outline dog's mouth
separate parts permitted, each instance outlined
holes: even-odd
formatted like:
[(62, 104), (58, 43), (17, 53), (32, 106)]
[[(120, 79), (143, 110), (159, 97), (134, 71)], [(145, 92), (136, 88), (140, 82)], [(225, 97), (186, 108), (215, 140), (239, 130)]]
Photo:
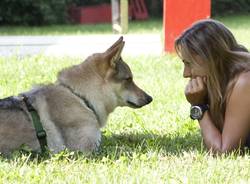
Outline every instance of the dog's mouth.
[(141, 106), (136, 104), (130, 101), (127, 101), (127, 105), (128, 103), (129, 107), (134, 108), (139, 108), (143, 106)]

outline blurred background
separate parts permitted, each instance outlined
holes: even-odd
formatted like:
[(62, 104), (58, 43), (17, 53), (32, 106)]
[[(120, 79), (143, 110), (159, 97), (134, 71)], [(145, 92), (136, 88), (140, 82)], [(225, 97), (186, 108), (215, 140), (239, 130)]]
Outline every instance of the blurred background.
[[(0, 25), (38, 25), (61, 24), (67, 24), (78, 23), (70, 15), (70, 11), (69, 11), (72, 6), (83, 7), (104, 4), (111, 4), (111, 0), (21, 0), (0, 0)], [(221, 16), (233, 14), (244, 13), (250, 13), (250, 0), (212, 0), (211, 15), (214, 16)], [(163, 12), (163, 0), (144, 0), (149, 17), (150, 18), (162, 18)]]
[[(174, 40), (180, 33), (185, 28), (190, 25), (193, 21), (203, 18), (211, 17), (221, 21), (232, 30), (238, 41), (250, 49), (250, 42), (246, 37), (249, 33), (248, 25), (250, 14), (250, 0), (154, 0), (21, 0), (0, 0), (0, 56), (23, 55), (30, 55), (42, 53), (48, 55), (62, 56), (66, 55), (71, 56), (86, 56), (95, 52), (102, 52), (106, 47), (114, 42), (118, 36), (117, 34), (121, 34), (125, 37), (126, 43), (124, 54), (134, 55), (143, 54), (141, 55), (155, 54), (159, 55), (165, 52), (172, 52)], [(166, 9), (164, 13), (164, 4)], [(163, 17), (168, 14), (167, 18)]]

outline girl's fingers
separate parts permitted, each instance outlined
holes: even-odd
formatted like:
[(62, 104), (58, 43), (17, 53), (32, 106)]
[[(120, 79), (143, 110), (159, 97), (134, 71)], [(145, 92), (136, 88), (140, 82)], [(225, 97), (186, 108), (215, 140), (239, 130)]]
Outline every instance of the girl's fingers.
[(190, 79), (190, 80), (186, 86), (185, 91), (185, 95), (188, 102), (192, 104), (196, 104), (203, 103), (204, 101), (204, 99), (207, 93), (206, 84), (203, 80), (204, 80), (203, 77), (195, 77), (197, 78)]
[(207, 77), (205, 76), (203, 77), (202, 78), (202, 79), (205, 85), (206, 83), (207, 85)]
[(191, 79), (186, 86), (185, 90), (185, 94), (191, 93), (192, 89), (192, 86)]
[(195, 91), (197, 91), (198, 88), (199, 90), (199, 84), (196, 78), (195, 78), (191, 80), (192, 89)]
[(197, 83), (199, 87), (199, 89), (204, 89), (204, 83), (202, 78), (201, 77), (197, 77)]

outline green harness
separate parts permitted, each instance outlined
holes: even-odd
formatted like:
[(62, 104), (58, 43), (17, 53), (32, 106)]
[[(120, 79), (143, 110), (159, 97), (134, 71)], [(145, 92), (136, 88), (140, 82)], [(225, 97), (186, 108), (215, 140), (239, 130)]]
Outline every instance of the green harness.
[[(25, 103), (29, 112), (31, 115), (33, 124), (36, 131), (36, 134), (40, 144), (41, 150), (42, 152), (46, 151), (47, 146), (46, 133), (41, 123), (40, 118), (37, 112), (29, 101), (29, 98), (25, 95), (21, 95), (23, 96), (23, 100)], [(73, 94), (81, 99), (86, 104), (88, 108), (92, 110), (96, 117), (99, 123), (100, 119), (94, 108), (89, 101), (82, 96), (76, 93), (68, 86), (64, 84), (61, 84), (62, 86), (66, 88)]]
[(47, 141), (46, 136), (47, 138), (46, 132), (43, 128), (42, 124), (40, 120), (40, 118), (37, 112), (29, 101), (27, 96), (23, 95), (23, 100), (25, 103), (28, 110), (31, 115), (32, 119), (32, 122), (36, 132), (36, 135), (38, 139), (41, 149), (42, 152), (45, 152), (47, 148)]
[[(29, 97), (23, 94), (22, 95), (18, 97), (14, 97), (12, 96), (2, 99), (0, 99), (0, 108), (5, 109), (11, 109), (15, 108), (20, 109), (24, 111), (26, 111), (28, 110), (32, 120), (32, 122), (36, 132), (36, 135), (38, 139), (41, 149), (42, 152), (45, 152), (47, 148), (47, 142), (46, 138), (47, 136), (45, 130), (44, 130), (40, 120), (40, 118), (37, 112), (31, 103)], [(25, 104), (25, 109), (24, 107)]]

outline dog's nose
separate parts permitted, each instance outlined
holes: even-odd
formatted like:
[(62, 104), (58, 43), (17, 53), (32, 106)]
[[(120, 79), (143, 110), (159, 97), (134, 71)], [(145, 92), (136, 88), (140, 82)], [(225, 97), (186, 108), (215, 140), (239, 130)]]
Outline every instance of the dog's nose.
[(152, 102), (153, 98), (151, 96), (147, 95), (146, 96), (146, 101), (147, 103), (145, 104), (150, 104), (148, 103)]

